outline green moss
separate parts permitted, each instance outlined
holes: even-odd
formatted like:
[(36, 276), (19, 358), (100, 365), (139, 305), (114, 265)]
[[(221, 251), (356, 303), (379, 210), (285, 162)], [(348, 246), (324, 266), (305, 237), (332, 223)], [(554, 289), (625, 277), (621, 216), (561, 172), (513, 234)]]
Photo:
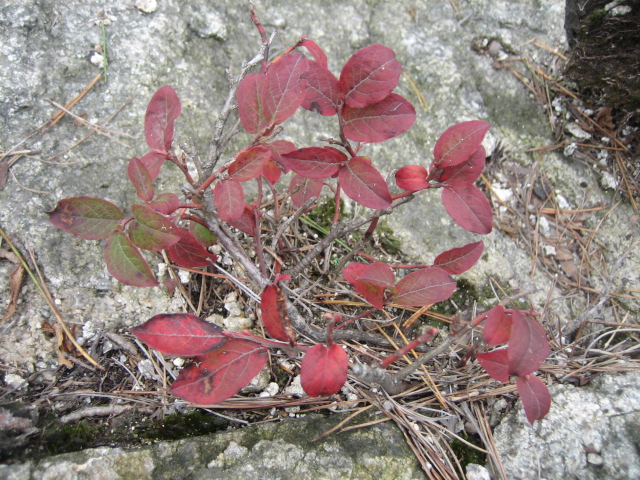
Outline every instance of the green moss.
[[(462, 442), (460, 440), (454, 439), (450, 445), (461, 465), (464, 467), (470, 463), (482, 465), (486, 464), (486, 456), (477, 450)], [(461, 438), (468, 442), (481, 448), (483, 447), (479, 440), (470, 436), (462, 435)]]
[(197, 410), (187, 414), (174, 414), (166, 416), (163, 420), (154, 423), (140, 431), (140, 436), (147, 439), (158, 440), (175, 440), (195, 436), (205, 435), (219, 431), (227, 426), (227, 422), (220, 417), (209, 414), (200, 410)]
[(87, 420), (83, 420), (77, 423), (67, 425), (53, 424), (44, 434), (45, 445), (44, 449), (48, 455), (53, 455), (75, 451), (96, 446), (96, 440), (102, 436), (103, 427), (91, 425)]
[(470, 282), (464, 278), (456, 279), (457, 284), (457, 288), (448, 301), (441, 302), (433, 306), (431, 310), (441, 314), (451, 316), (461, 311), (468, 310), (473, 304), (473, 302), (477, 302), (481, 297), (476, 287)]
[[(328, 229), (331, 227), (335, 213), (335, 198), (328, 198), (327, 200), (321, 203), (310, 211), (307, 215), (308, 217), (322, 227)], [(344, 213), (344, 202), (340, 199), (340, 221), (343, 217)]]

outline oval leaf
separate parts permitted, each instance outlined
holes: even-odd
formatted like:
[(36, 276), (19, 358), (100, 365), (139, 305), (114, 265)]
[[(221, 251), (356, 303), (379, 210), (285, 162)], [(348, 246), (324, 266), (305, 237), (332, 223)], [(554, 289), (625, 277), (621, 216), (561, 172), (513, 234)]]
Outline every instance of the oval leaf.
[(290, 184), (291, 198), (294, 205), (298, 208), (302, 207), (309, 199), (319, 197), (324, 184), (323, 179), (310, 178), (306, 178), (296, 174), (293, 177)]
[(136, 190), (137, 195), (145, 202), (149, 202), (153, 199), (154, 195), (153, 181), (145, 165), (138, 158), (134, 157), (130, 160), (127, 171), (127, 174), (132, 184)]
[(245, 204), (244, 197), (244, 191), (240, 182), (232, 179), (230, 180), (222, 180), (217, 182), (213, 189), (214, 203), (221, 219), (226, 222), (237, 220), (243, 213)]
[(280, 124), (292, 115), (301, 106), (306, 94), (306, 81), (301, 81), (300, 77), (308, 68), (308, 61), (303, 54), (287, 54), (269, 66), (266, 75), (266, 80), (260, 92), (265, 117), (269, 123)]
[(442, 202), (446, 211), (455, 222), (462, 227), (471, 232), (479, 234), (487, 234), (492, 231), (493, 219), (491, 206), (483, 193), (476, 187), (472, 184), (467, 182), (453, 182), (444, 188), (442, 194)]
[(242, 215), (238, 219), (227, 222), (233, 227), (247, 234), (251, 235), (255, 235), (256, 229), (256, 224), (255, 217), (253, 211), (251, 207), (245, 204)]
[(304, 356), (301, 362), (301, 384), (304, 390), (309, 396), (316, 397), (320, 397), (329, 396), (338, 393), (347, 380), (348, 358), (344, 350), (338, 345), (334, 344), (327, 348), (326, 346), (318, 344), (309, 349)]
[(342, 94), (338, 79), (326, 68), (313, 61), (309, 61), (309, 69), (300, 77), (308, 82), (307, 88), (304, 100), (301, 105), (305, 109), (318, 113), (324, 116), (331, 116), (336, 114), (342, 98)]
[(175, 212), (179, 207), (180, 202), (178, 196), (172, 193), (164, 193), (157, 196), (155, 201), (151, 203), (148, 203), (148, 206), (161, 213), (165, 215), (169, 215)]
[(73, 197), (60, 200), (53, 211), (47, 213), (52, 224), (58, 228), (77, 237), (87, 240), (98, 240), (108, 237), (120, 223), (123, 217), (122, 212), (117, 206), (103, 199), (90, 197)]
[(189, 224), (189, 230), (193, 235), (196, 240), (204, 247), (207, 248), (213, 245), (217, 242), (216, 236), (206, 227), (195, 221), (191, 221)]
[(122, 232), (116, 231), (107, 241), (104, 252), (107, 268), (110, 274), (119, 281), (127, 285), (142, 287), (150, 287), (159, 285), (149, 265), (140, 252)]
[(393, 271), (389, 265), (383, 262), (375, 262), (366, 266), (362, 271), (358, 277), (358, 280), (365, 281), (378, 286), (386, 288), (394, 288), (395, 276)]
[(418, 165), (410, 165), (401, 168), (397, 171), (395, 177), (397, 186), (407, 191), (412, 192), (418, 191), (424, 189), (429, 188), (429, 184), (426, 180), (428, 173), (425, 167)]
[(300, 175), (307, 178), (328, 178), (337, 173), (340, 167), (341, 158), (333, 149), (318, 147), (309, 147), (296, 150), (288, 153), (281, 156), (281, 162), (288, 168)]
[(195, 238), (189, 231), (183, 229), (181, 232), (181, 237), (179, 241), (166, 249), (167, 255), (171, 261), (181, 266), (188, 267), (202, 267), (211, 265), (212, 262), (217, 260), (217, 256), (207, 251)]
[(505, 348), (486, 353), (480, 353), (476, 355), (478, 361), (491, 377), (501, 382), (509, 382), (508, 362), (507, 355), (508, 357), (507, 349)]
[(343, 269), (342, 274), (345, 279), (354, 286), (358, 278), (362, 273), (367, 266), (368, 265), (363, 263), (357, 262), (352, 262)]
[(158, 176), (160, 171), (163, 164), (166, 159), (166, 154), (154, 152), (149, 152), (139, 159), (147, 169), (151, 178), (153, 182)]
[(328, 68), (328, 64), (327, 57), (323, 50), (312, 40), (306, 39), (299, 43), (299, 46), (304, 47), (312, 54), (315, 59), (317, 63), (326, 68)]
[(478, 179), (484, 169), (486, 161), (486, 153), (484, 147), (480, 146), (476, 152), (467, 160), (457, 165), (443, 169), (439, 180), (444, 183), (451, 183), (455, 181), (462, 181), (472, 183)]
[(392, 198), (385, 180), (379, 172), (370, 164), (368, 160), (362, 157), (354, 157), (339, 171), (339, 176), (340, 186), (348, 197), (360, 204), (366, 207), (374, 209), (383, 209), (388, 208), (391, 204)]
[(496, 345), (508, 342), (511, 332), (513, 321), (511, 313), (506, 312), (502, 305), (497, 305), (488, 311), (486, 314), (487, 319), (485, 325), (483, 335), (486, 343), (490, 345)]
[(236, 93), (236, 97), (238, 104), (238, 113), (242, 124), (245, 130), (249, 133), (255, 134), (265, 128), (269, 123), (266, 118), (261, 93), (264, 84), (267, 82), (266, 75), (261, 73), (252, 73), (243, 78), (238, 87)]
[(484, 245), (482, 241), (471, 243), (459, 248), (455, 248), (444, 252), (437, 256), (434, 261), (434, 266), (441, 268), (450, 274), (460, 274), (472, 268), (481, 256), (483, 251)]
[(267, 349), (254, 342), (241, 339), (231, 339), (220, 348), (204, 355), (201, 365), (191, 364), (182, 370), (171, 388), (171, 393), (184, 400), (194, 403), (212, 405), (223, 401), (233, 396), (243, 388), (264, 368), (267, 358)]
[(551, 395), (546, 385), (537, 377), (533, 375), (528, 375), (524, 377), (518, 377), (516, 380), (517, 389), (522, 401), (523, 406), (528, 422), (533, 425), (534, 421), (543, 419), (549, 413), (551, 402)]
[(155, 251), (159, 251), (167, 248), (179, 241), (184, 230), (178, 227), (163, 215), (148, 206), (134, 204), (131, 208), (136, 222), (129, 222), (128, 231), (129, 237), (135, 246), (146, 250)]
[(490, 127), (490, 124), (483, 121), (475, 120), (473, 121), (461, 122), (447, 129), (439, 138), (434, 147), (434, 156), (437, 166), (441, 168), (451, 167), (466, 161), (477, 151), (481, 144), (486, 133)]
[(447, 299), (452, 295), (456, 288), (456, 282), (451, 278), (447, 272), (440, 268), (436, 267), (426, 267), (418, 270), (402, 278), (396, 285), (397, 293), (393, 302), (407, 306), (422, 306), (431, 305)]
[(150, 102), (146, 111), (145, 118), (145, 135), (147, 143), (152, 150), (162, 152), (166, 152), (171, 148), (174, 132), (174, 124), (181, 111), (181, 105), (178, 97), (174, 89), (167, 85), (162, 87), (155, 93)]
[(540, 323), (533, 318), (527, 315), (523, 315), (518, 309), (513, 309), (512, 314), (513, 323), (509, 340), (508, 357), (509, 373), (523, 377), (537, 370), (550, 351), (550, 347), (546, 337), (546, 332)]
[(288, 337), (281, 319), (278, 304), (278, 293), (277, 288), (273, 285), (268, 285), (264, 290), (261, 296), (261, 303), (260, 305), (262, 321), (266, 330), (272, 338), (285, 342), (289, 341)]
[(340, 85), (345, 96), (346, 105), (353, 108), (361, 108), (378, 102), (388, 96), (396, 87), (402, 71), (401, 65), (395, 58), (394, 50), (379, 44), (373, 44), (359, 50), (351, 56), (344, 66), (340, 76)]
[(153, 317), (140, 326), (132, 328), (131, 332), (150, 347), (165, 354), (191, 357), (201, 355), (221, 346), (229, 340), (223, 333), (223, 329), (217, 325), (203, 320), (191, 314), (160, 314)]
[(263, 168), (271, 156), (271, 151), (265, 147), (261, 146), (257, 146), (241, 152), (237, 155), (236, 160), (229, 166), (228, 170), (229, 178), (242, 182), (254, 179), (262, 175)]
[(395, 94), (391, 94), (379, 102), (363, 108), (355, 108), (347, 106), (343, 109), (342, 113), (344, 128), (344, 134), (348, 139), (359, 142), (368, 142), (373, 143), (382, 142), (402, 134), (412, 126), (416, 118), (415, 109), (411, 103), (402, 96)]

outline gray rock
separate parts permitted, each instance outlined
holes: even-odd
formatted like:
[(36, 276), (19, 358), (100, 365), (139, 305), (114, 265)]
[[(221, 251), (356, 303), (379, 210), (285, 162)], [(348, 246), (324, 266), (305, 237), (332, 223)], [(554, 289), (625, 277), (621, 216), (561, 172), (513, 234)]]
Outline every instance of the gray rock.
[(636, 371), (617, 375), (604, 375), (595, 379), (589, 386), (578, 388), (568, 385), (551, 386), (552, 407), (546, 418), (532, 426), (528, 424), (521, 407), (512, 412), (495, 430), (495, 439), (509, 479), (564, 479), (568, 480), (617, 479), (640, 479), (640, 392), (638, 388), (640, 373)]
[(163, 442), (137, 449), (108, 448), (104, 447), (56, 456), (41, 461), (9, 466), (0, 465), (0, 477), (9, 480), (33, 480), (46, 478), (52, 480), (119, 480), (152, 478), (156, 480), (183, 478), (198, 480), (231, 479), (240, 478), (250, 480), (350, 480), (420, 480), (426, 478), (400, 430), (390, 423), (330, 436), (316, 442), (310, 441), (336, 424), (336, 418), (326, 419), (316, 414), (305, 417), (212, 435), (171, 442)]

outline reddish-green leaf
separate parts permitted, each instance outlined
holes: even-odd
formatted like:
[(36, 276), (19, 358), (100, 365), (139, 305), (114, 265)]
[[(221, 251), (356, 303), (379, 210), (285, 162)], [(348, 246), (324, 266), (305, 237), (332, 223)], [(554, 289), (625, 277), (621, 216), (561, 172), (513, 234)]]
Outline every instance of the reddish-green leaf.
[(342, 112), (345, 136), (350, 140), (371, 143), (382, 142), (402, 134), (412, 126), (416, 118), (415, 109), (411, 103), (403, 97), (397, 94), (391, 94), (379, 102), (362, 108), (345, 107)]
[(213, 190), (214, 202), (220, 217), (223, 221), (228, 222), (239, 219), (243, 212), (245, 203), (244, 198), (244, 191), (240, 182), (233, 179), (228, 180), (222, 180), (216, 183)]
[(271, 152), (268, 148), (261, 146), (257, 146), (241, 152), (236, 156), (236, 160), (229, 166), (228, 173), (230, 178), (241, 182), (248, 181), (258, 177), (262, 174), (264, 166), (271, 157)]
[(195, 221), (191, 221), (189, 224), (189, 230), (193, 235), (196, 240), (204, 247), (207, 248), (211, 246), (217, 242), (216, 236), (206, 227)]
[(289, 340), (283, 324), (278, 306), (278, 294), (277, 287), (273, 285), (268, 285), (264, 290), (261, 296), (261, 302), (260, 306), (261, 312), (261, 317), (265, 328), (271, 337), (284, 342), (288, 342)]
[(300, 175), (307, 178), (328, 178), (337, 173), (340, 167), (341, 158), (334, 149), (319, 147), (309, 147), (296, 150), (288, 153), (281, 156), (281, 162), (288, 168)]
[(418, 165), (410, 165), (401, 168), (397, 171), (395, 177), (397, 186), (410, 192), (418, 191), (424, 189), (429, 188), (429, 184), (426, 180), (428, 173), (425, 167)]
[(320, 114), (324, 116), (331, 116), (336, 114), (340, 103), (342, 99), (342, 94), (338, 80), (328, 69), (313, 61), (309, 61), (309, 69), (300, 77), (308, 82), (305, 98), (301, 106), (306, 109)]
[(517, 377), (516, 382), (518, 392), (521, 398), (524, 410), (528, 421), (533, 425), (534, 421), (543, 419), (550, 410), (551, 400), (551, 395), (546, 385), (537, 377), (531, 374), (523, 377)]
[(152, 98), (148, 106), (145, 116), (145, 134), (147, 143), (152, 150), (162, 152), (166, 152), (171, 148), (174, 132), (174, 124), (181, 111), (181, 105), (178, 97), (174, 89), (167, 85), (159, 89)]
[(223, 333), (223, 329), (218, 325), (203, 320), (191, 314), (158, 314), (139, 326), (130, 330), (136, 337), (145, 342), (148, 346), (165, 354), (190, 357), (202, 355), (221, 346), (229, 340)]
[(296, 174), (293, 177), (290, 184), (291, 198), (294, 205), (299, 208), (311, 198), (318, 198), (323, 186), (323, 179), (313, 178), (306, 178)]
[(120, 231), (117, 231), (112, 234), (107, 241), (104, 252), (107, 268), (110, 274), (122, 283), (133, 286), (142, 287), (150, 287), (159, 285), (149, 265), (135, 245)]
[(502, 305), (498, 305), (486, 312), (486, 322), (484, 328), (483, 336), (487, 344), (492, 345), (498, 345), (507, 342), (511, 334), (511, 332), (513, 321), (511, 313), (506, 312)]
[(51, 223), (58, 228), (77, 237), (87, 240), (96, 240), (108, 237), (120, 223), (123, 217), (122, 212), (117, 206), (103, 199), (83, 196), (60, 200), (54, 210), (48, 213)]
[(348, 358), (345, 352), (339, 345), (333, 344), (328, 349), (325, 345), (318, 344), (309, 349), (304, 356), (301, 362), (301, 384), (304, 390), (309, 396), (318, 397), (329, 396), (338, 393), (346, 381), (347, 377), (348, 362)]
[(396, 87), (402, 71), (401, 64), (396, 60), (394, 51), (389, 48), (379, 44), (373, 44), (359, 50), (353, 54), (343, 67), (340, 77), (340, 85), (345, 96), (346, 105), (353, 108), (361, 108), (378, 102), (388, 96)]
[(263, 101), (261, 95), (262, 86), (267, 82), (266, 75), (261, 73), (253, 73), (246, 76), (240, 83), (236, 92), (236, 96), (238, 103), (238, 113), (242, 124), (245, 130), (249, 133), (255, 134), (265, 128), (269, 123), (265, 115)]
[(207, 251), (195, 238), (188, 230), (182, 230), (180, 240), (176, 243), (166, 249), (167, 255), (171, 261), (181, 266), (188, 267), (202, 267), (211, 265), (211, 262), (217, 260), (217, 256)]
[(251, 207), (245, 204), (244, 209), (242, 215), (238, 219), (227, 222), (233, 227), (247, 234), (251, 235), (255, 235), (256, 228), (256, 224), (255, 217), (253, 211)]
[(384, 209), (389, 207), (392, 201), (390, 192), (385, 180), (379, 172), (370, 163), (365, 157), (354, 157), (339, 171), (339, 179), (341, 187), (349, 198), (366, 207), (374, 209)]
[(135, 246), (146, 250), (157, 251), (165, 249), (176, 243), (180, 240), (184, 230), (178, 227), (166, 217), (148, 206), (134, 204), (131, 208), (135, 219), (136, 220), (129, 223), (128, 230), (129, 237)]
[(152, 180), (148, 170), (142, 162), (138, 158), (134, 157), (130, 160), (127, 171), (127, 174), (132, 184), (136, 190), (137, 195), (145, 202), (149, 202), (153, 199), (154, 195), (153, 180)]
[(509, 382), (509, 373), (507, 364), (508, 348), (503, 349), (496, 350), (486, 353), (480, 353), (476, 355), (478, 361), (491, 377), (501, 382)]
[(357, 280), (367, 266), (367, 264), (358, 262), (352, 262), (343, 269), (342, 274), (345, 279), (350, 283), (354, 285)]
[(304, 39), (298, 46), (304, 47), (312, 54), (315, 59), (317, 63), (326, 68), (328, 67), (327, 57), (323, 50), (312, 40)]
[(475, 120), (473, 121), (461, 122), (447, 129), (438, 140), (434, 148), (434, 153), (435, 163), (441, 168), (451, 167), (466, 161), (478, 150), (486, 133), (490, 127), (489, 123), (482, 121)]
[(449, 298), (455, 290), (456, 286), (456, 282), (451, 278), (447, 272), (440, 268), (436, 267), (429, 267), (420, 269), (405, 276), (396, 285), (397, 293), (393, 302), (407, 306), (422, 306), (431, 305)]
[(166, 154), (154, 152), (149, 152), (139, 159), (147, 169), (152, 180), (155, 180), (158, 176), (160, 171), (163, 164), (166, 159)]
[(273, 142), (263, 144), (263, 146), (269, 149), (271, 153), (270, 160), (265, 165), (263, 171), (263, 175), (267, 180), (273, 184), (275, 184), (279, 179), (285, 166), (281, 161), (281, 155), (294, 151), (296, 148), (292, 142), (282, 140), (278, 140)]
[(308, 61), (303, 54), (287, 54), (269, 66), (266, 75), (267, 81), (263, 84), (260, 93), (265, 116), (269, 123), (280, 124), (292, 115), (301, 106), (306, 94), (306, 81), (301, 81), (300, 77), (308, 68)]
[(455, 248), (444, 252), (437, 256), (434, 261), (434, 265), (443, 269), (450, 274), (460, 274), (472, 268), (478, 260), (482, 254), (484, 246), (482, 240), (459, 248)]
[(476, 187), (472, 184), (467, 182), (453, 182), (445, 187), (442, 192), (442, 202), (445, 209), (451, 218), (460, 226), (471, 232), (481, 234), (487, 234), (491, 232), (493, 223), (493, 219), (491, 206), (483, 193)]
[(164, 193), (157, 196), (154, 202), (146, 204), (153, 209), (165, 215), (169, 215), (175, 212), (179, 207), (179, 200), (178, 196), (172, 193)]
[(223, 401), (233, 396), (243, 388), (264, 368), (267, 358), (267, 350), (256, 342), (240, 339), (231, 339), (219, 349), (207, 353), (202, 357), (202, 361), (199, 365), (191, 364), (180, 372), (178, 377), (171, 387), (171, 393), (184, 400), (194, 403), (212, 405)]
[(384, 298), (385, 288), (371, 283), (366, 281), (357, 280), (354, 284), (354, 289), (364, 297), (370, 304), (376, 308), (383, 309), (384, 307)]
[(486, 157), (486, 153), (484, 147), (480, 146), (474, 154), (467, 160), (452, 167), (448, 167), (443, 169), (439, 179), (440, 182), (449, 183), (456, 181), (462, 181), (472, 183), (477, 180), (485, 167)]
[(550, 349), (545, 330), (539, 322), (533, 318), (527, 315), (522, 315), (518, 308), (511, 311), (513, 323), (511, 329), (511, 334), (509, 340), (509, 352), (508, 359), (509, 373), (523, 377), (537, 370), (549, 353)]

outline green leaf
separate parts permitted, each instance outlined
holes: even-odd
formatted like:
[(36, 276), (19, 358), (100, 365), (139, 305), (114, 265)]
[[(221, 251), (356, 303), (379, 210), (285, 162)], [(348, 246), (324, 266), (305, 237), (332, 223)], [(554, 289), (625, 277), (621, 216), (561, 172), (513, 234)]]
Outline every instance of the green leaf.
[(149, 265), (140, 252), (121, 231), (116, 231), (107, 241), (104, 252), (107, 268), (110, 274), (122, 283), (133, 286), (144, 287), (149, 287), (159, 285)]
[(134, 204), (131, 208), (134, 215), (135, 220), (130, 223), (128, 229), (129, 237), (135, 246), (140, 248), (152, 251), (158, 251), (169, 247), (179, 241), (184, 230), (178, 227), (167, 218), (150, 207), (143, 205)]
[(60, 200), (54, 210), (48, 213), (52, 224), (58, 228), (77, 237), (88, 240), (98, 240), (108, 237), (119, 224), (123, 217), (122, 212), (117, 206), (103, 199), (83, 196)]
[(189, 230), (200, 244), (204, 247), (207, 248), (216, 243), (217, 239), (215, 235), (208, 229), (202, 225), (196, 222), (192, 221), (189, 224)]

